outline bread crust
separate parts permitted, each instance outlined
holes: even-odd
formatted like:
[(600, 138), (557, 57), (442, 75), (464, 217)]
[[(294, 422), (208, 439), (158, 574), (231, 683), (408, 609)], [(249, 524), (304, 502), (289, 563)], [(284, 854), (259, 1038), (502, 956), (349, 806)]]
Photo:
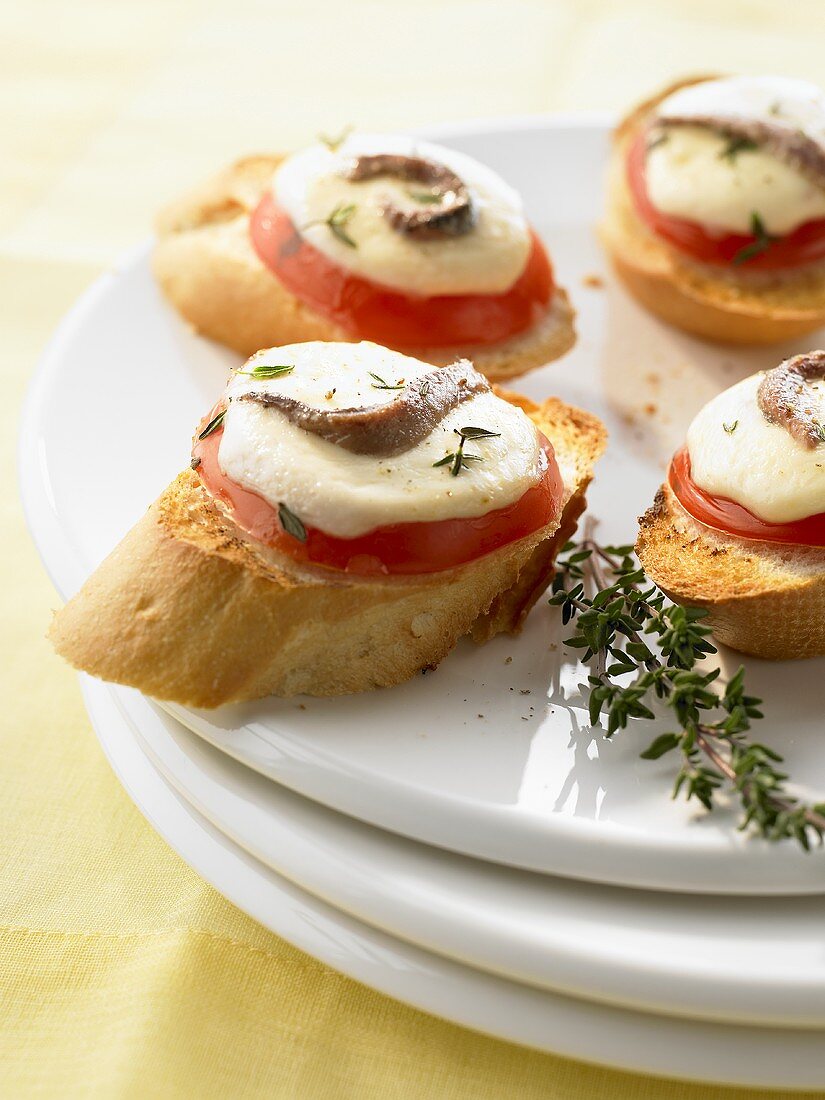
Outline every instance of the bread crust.
[(599, 233), (616, 272), (633, 296), (648, 310), (675, 327), (713, 341), (741, 345), (765, 345), (795, 338), (819, 329), (825, 322), (825, 263), (819, 262), (794, 271), (768, 273), (729, 271), (694, 262), (650, 231), (636, 212), (626, 179), (626, 153), (652, 110), (673, 91), (714, 77), (704, 76), (678, 81), (636, 108), (616, 128), (608, 173), (606, 214)]
[(219, 507), (192, 470), (181, 473), (53, 621), (49, 636), (56, 650), (75, 667), (99, 677), (138, 688), (150, 695), (186, 705), (208, 707), (269, 695), (338, 695), (398, 684), (439, 663), (464, 634), (482, 642), (502, 631), (516, 631), (551, 579), (556, 553), (574, 530), (595, 461), (605, 446), (606, 432), (598, 419), (552, 398), (539, 407), (523, 398), (503, 394), (528, 412), (555, 447), (565, 486), (562, 522), (458, 568), (425, 576), (355, 578), (322, 570), (298, 570), (293, 563), (246, 536)]
[(661, 486), (653, 505), (641, 518), (636, 550), (645, 571), (677, 604), (708, 609), (708, 623), (718, 641), (744, 653), (773, 660), (801, 658), (825, 655), (825, 549), (753, 541), (725, 535), (698, 522), (686, 512), (668, 485)]
[[(262, 347), (317, 340), (346, 342), (358, 339), (321, 315), (292, 295), (260, 260), (250, 240), (249, 220), (282, 157), (257, 156), (242, 159), (163, 211), (156, 222), (157, 242), (153, 257), (153, 271), (167, 299), (197, 332), (235, 349), (246, 358)], [(444, 365), (464, 356), (473, 360), (475, 367), (493, 381), (506, 380), (558, 358), (575, 344), (574, 311), (566, 292), (558, 286), (543, 317), (530, 329), (494, 346), (427, 347), (399, 349), (436, 365)]]

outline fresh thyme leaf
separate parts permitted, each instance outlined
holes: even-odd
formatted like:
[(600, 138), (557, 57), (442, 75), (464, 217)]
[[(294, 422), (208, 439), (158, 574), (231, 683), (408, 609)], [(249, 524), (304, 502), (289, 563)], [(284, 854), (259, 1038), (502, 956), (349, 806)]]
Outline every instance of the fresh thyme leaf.
[(498, 437), (501, 433), (491, 431), (483, 428), (472, 426), (467, 426), (460, 429), (454, 429), (455, 434), (460, 436), (458, 448), (432, 464), (435, 467), (450, 465), (450, 474), (455, 477), (459, 475), (462, 469), (469, 469), (469, 463), (484, 461), (483, 456), (465, 453), (464, 448), (465, 442), (469, 439), (481, 439)]
[(356, 211), (356, 204), (339, 204), (331, 213), (326, 222), (332, 233), (347, 246), (353, 248), (358, 248), (357, 243), (350, 237), (345, 228), (346, 225)]
[(484, 428), (472, 426), (467, 426), (460, 429), (455, 429), (456, 433), (460, 435), (463, 439), (475, 439), (499, 437), (501, 433), (488, 430)]
[(656, 737), (640, 756), (653, 761), (675, 751), (680, 762), (672, 794), (695, 800), (712, 812), (722, 790), (739, 799), (741, 829), (753, 830), (768, 840), (795, 839), (806, 851), (814, 839), (822, 842), (825, 832), (825, 803), (808, 804), (787, 792), (780, 753), (748, 737), (752, 722), (761, 718), (760, 700), (746, 693), (742, 667), (721, 690), (717, 685), (720, 669), (704, 670), (703, 658), (716, 652), (703, 621), (706, 612), (673, 604), (641, 569), (631, 547), (599, 546), (588, 527), (581, 543), (567, 543), (558, 564), (550, 603), (559, 607), (563, 623), (575, 621), (576, 633), (565, 642), (591, 664), (589, 710), (592, 724), (605, 719), (607, 737), (627, 728), (631, 720), (654, 718), (653, 701), (669, 709), (678, 727)]
[(750, 139), (740, 136), (729, 136), (725, 148), (719, 154), (719, 158), (728, 160), (732, 163), (739, 154), (743, 152), (757, 150), (759, 147), (758, 143)]
[(291, 373), (295, 369), (293, 365), (281, 365), (255, 364), (250, 370), (240, 369), (235, 373), (241, 375), (251, 377), (258, 379), (270, 379)]
[(738, 419), (730, 423), (724, 422), (722, 426), (724, 430), (727, 434), (733, 434), (738, 426)]
[(307, 229), (316, 225), (326, 225), (335, 237), (351, 248), (358, 248), (357, 244), (348, 233), (345, 227), (356, 211), (356, 204), (339, 203), (333, 210), (327, 218), (309, 222), (302, 228)]
[(814, 429), (819, 441), (825, 442), (825, 423), (819, 422), (814, 423)]
[(372, 388), (387, 390), (398, 390), (403, 389), (406, 383), (404, 381), (394, 384), (387, 383), (382, 377), (371, 371), (367, 372), (374, 381), (371, 385)]
[(437, 204), (441, 202), (443, 196), (439, 194), (431, 192), (414, 191), (407, 191), (408, 196), (418, 203), (423, 204)]
[(282, 502), (278, 505), (278, 512), (279, 520), (284, 531), (302, 543), (307, 541), (307, 531), (302, 521)]
[(317, 135), (319, 142), (325, 145), (331, 152), (335, 152), (346, 140), (353, 130), (353, 125), (346, 125), (337, 136), (329, 136), (323, 133)]
[(754, 211), (751, 215), (751, 230), (755, 240), (738, 251), (734, 256), (732, 261), (734, 265), (740, 265), (766, 252), (779, 238), (768, 233), (759, 214)]
[(211, 419), (204, 429), (197, 436), (198, 440), (203, 440), (219, 428), (223, 423), (227, 410), (223, 409)]

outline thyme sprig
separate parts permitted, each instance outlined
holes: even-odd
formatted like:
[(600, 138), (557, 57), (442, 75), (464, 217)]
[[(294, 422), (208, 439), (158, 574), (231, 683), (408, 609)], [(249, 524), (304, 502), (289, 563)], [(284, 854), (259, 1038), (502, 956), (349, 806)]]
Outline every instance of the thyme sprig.
[(264, 380), (282, 376), (293, 372), (295, 368), (294, 365), (278, 364), (270, 364), (256, 363), (251, 366), (250, 369), (240, 368), (235, 373), (242, 376), (251, 377), (260, 380)]
[(739, 154), (743, 152), (757, 150), (759, 147), (758, 143), (748, 138), (741, 136), (729, 135), (725, 147), (719, 152), (719, 158), (724, 159), (732, 163)]
[(426, 191), (408, 191), (407, 194), (412, 200), (420, 204), (429, 205), (437, 204), (442, 202), (444, 197), (442, 194)]
[(393, 384), (389, 383), (375, 372), (368, 371), (369, 376), (374, 380), (371, 384), (372, 388), (384, 390), (399, 390), (404, 388), (406, 383), (403, 379)]
[(324, 145), (332, 152), (336, 152), (339, 148), (353, 132), (354, 127), (351, 124), (346, 126), (336, 135), (330, 136), (320, 131), (317, 136), (319, 142)]
[(469, 463), (483, 461), (483, 456), (467, 453), (464, 449), (465, 442), (469, 439), (482, 439), (498, 437), (501, 433), (491, 431), (487, 429), (475, 426), (466, 426), (460, 429), (454, 429), (455, 434), (459, 435), (459, 443), (456, 450), (447, 454), (432, 464), (434, 468), (450, 465), (450, 475), (456, 477), (464, 469), (469, 469)]
[(339, 203), (325, 219), (320, 219), (308, 222), (303, 228), (307, 229), (317, 225), (326, 225), (334, 236), (344, 244), (354, 249), (358, 247), (357, 243), (349, 234), (346, 228), (347, 224), (355, 213), (357, 206), (353, 203)]
[(758, 212), (754, 211), (751, 214), (751, 232), (755, 239), (749, 244), (738, 250), (734, 256), (732, 261), (734, 265), (741, 265), (761, 255), (769, 249), (780, 238), (768, 233)]
[(197, 439), (201, 441), (205, 439), (222, 426), (224, 420), (228, 409), (224, 408), (215, 415), (208, 423), (202, 431), (198, 434)]
[(308, 537), (306, 527), (298, 516), (288, 508), (285, 503), (280, 502), (278, 506), (278, 514), (280, 523), (284, 532), (290, 535), (300, 542), (306, 542)]
[(630, 719), (654, 719), (653, 700), (669, 709), (676, 721), (675, 730), (658, 735), (640, 755), (652, 761), (676, 750), (681, 759), (672, 794), (696, 800), (709, 811), (717, 807), (719, 794), (726, 789), (736, 795), (740, 805), (740, 830), (750, 829), (769, 840), (793, 838), (807, 851), (813, 838), (821, 842), (825, 833), (825, 803), (807, 804), (786, 791), (781, 755), (767, 745), (748, 739), (752, 720), (761, 718), (760, 700), (745, 693), (743, 667), (721, 688), (717, 683), (721, 669), (704, 670), (701, 662), (716, 650), (702, 621), (706, 612), (673, 604), (640, 568), (631, 546), (599, 546), (588, 529), (580, 543), (567, 543), (558, 565), (551, 602), (561, 608), (563, 624), (575, 620), (576, 633), (565, 641), (569, 647), (583, 651), (583, 661), (591, 662), (589, 712), (593, 725), (605, 714), (607, 738), (626, 728)]

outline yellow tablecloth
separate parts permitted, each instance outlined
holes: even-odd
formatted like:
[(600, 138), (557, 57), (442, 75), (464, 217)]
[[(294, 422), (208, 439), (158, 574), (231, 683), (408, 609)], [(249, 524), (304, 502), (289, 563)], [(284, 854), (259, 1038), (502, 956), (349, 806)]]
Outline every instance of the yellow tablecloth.
[(655, 1098), (689, 1100), (718, 1096), (720, 1090), (664, 1082), (596, 1069), (490, 1040), (401, 1006), (332, 972), (259, 927), (206, 886), (148, 827), (114, 779), (91, 732), (73, 674), (53, 656), (42, 637), (56, 599), (29, 541), (16, 495), (13, 455), (17, 408), (38, 355), (60, 315), (121, 250), (145, 235), (153, 211), (164, 199), (236, 153), (296, 144), (347, 123), (392, 128), (490, 114), (577, 108), (615, 108), (678, 72), (737, 69), (787, 71), (821, 79), (825, 16), (821, 1), (701, 0), (642, 2), (514, 0), (420, 0), (410, 3), (245, 0), (33, 0), (4, 6), (0, 29), (0, 323), (5, 428), (0, 435), (6, 491), (0, 498), (2, 765), (0, 769), (0, 1093), (5, 1097), (140, 1096), (322, 1098)]

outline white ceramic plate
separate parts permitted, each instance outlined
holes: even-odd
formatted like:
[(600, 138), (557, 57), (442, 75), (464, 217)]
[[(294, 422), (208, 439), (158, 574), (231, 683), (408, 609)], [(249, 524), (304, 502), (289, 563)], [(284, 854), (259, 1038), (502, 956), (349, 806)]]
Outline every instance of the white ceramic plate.
[(622, 889), (500, 867), (413, 842), (326, 809), (271, 782), (212, 748), (138, 693), (125, 688), (111, 688), (119, 708), (164, 778), (210, 822), (266, 865), (313, 894), (368, 923), (439, 954), (531, 985), (636, 1008), (737, 1022), (803, 1027), (825, 1025), (825, 957), (822, 950), (825, 898), (724, 898)]
[(409, 946), (319, 901), (260, 864), (212, 826), (167, 785), (143, 753), (106, 687), (83, 678), (84, 695), (99, 739), (117, 775), (145, 816), (190, 866), (256, 920), (325, 963), (382, 992), (434, 1014), (497, 1037), (571, 1057), (630, 1070), (682, 1078), (748, 1086), (812, 1089), (825, 1087), (821, 1031), (742, 1027), (648, 1015), (546, 992), (494, 977)]
[[(656, 731), (645, 723), (607, 741), (589, 726), (579, 688), (584, 674), (558, 646), (554, 612), (542, 605), (518, 639), (500, 638), (481, 650), (463, 644), (436, 672), (397, 689), (337, 700), (267, 700), (210, 714), (170, 708), (175, 715), (220, 748), (295, 790), (354, 816), (426, 842), (504, 863), (604, 882), (700, 891), (804, 893), (825, 890), (825, 858), (806, 857), (791, 844), (775, 847), (745, 839), (722, 816), (707, 820), (693, 806), (669, 801), (672, 762), (645, 763), (637, 756)], [(21, 480), (29, 521), (47, 566), (63, 595), (72, 593), (187, 460), (191, 429), (221, 389), (233, 355), (193, 336), (158, 296), (143, 249), (89, 292), (57, 333), (32, 388), (21, 439)], [(599, 466), (589, 498), (607, 539), (628, 542), (690, 417), (709, 396), (754, 369), (775, 363), (789, 348), (732, 353), (677, 334), (645, 315), (616, 288), (592, 289), (583, 278), (605, 267), (592, 231), (598, 214), (607, 136), (604, 127), (536, 122), (438, 135), (501, 170), (525, 195), (529, 214), (549, 242), (560, 280), (570, 289), (579, 310), (580, 342), (572, 354), (518, 383), (532, 397), (554, 392), (603, 416), (611, 432), (610, 450)], [(749, 680), (766, 701), (763, 737), (785, 752), (791, 773), (805, 778), (813, 793), (825, 793), (825, 755), (819, 751), (820, 703), (810, 687), (822, 682), (825, 661), (773, 665), (749, 660)]]

